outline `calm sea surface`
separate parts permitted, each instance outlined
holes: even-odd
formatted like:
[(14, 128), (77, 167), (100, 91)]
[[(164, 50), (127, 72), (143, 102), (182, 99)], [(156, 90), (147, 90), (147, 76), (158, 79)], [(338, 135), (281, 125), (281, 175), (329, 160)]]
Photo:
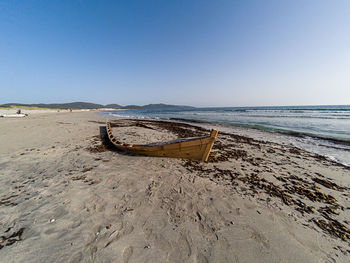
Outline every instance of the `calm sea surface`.
[[(122, 117), (162, 119), (180, 119), (206, 122), (221, 125), (228, 127), (236, 126), (244, 128), (253, 128), (257, 131), (266, 131), (269, 133), (254, 133), (261, 139), (273, 140), (271, 133), (282, 135), (277, 140), (317, 153), (327, 156), (329, 158), (350, 166), (350, 105), (346, 106), (303, 106), (281, 107), (238, 107), (216, 108), (195, 108), (191, 109), (185, 108), (153, 110), (128, 110), (108, 111), (103, 113), (110, 115)], [(246, 129), (250, 136), (256, 137), (251, 129)], [(265, 134), (267, 138), (261, 138), (261, 134)]]

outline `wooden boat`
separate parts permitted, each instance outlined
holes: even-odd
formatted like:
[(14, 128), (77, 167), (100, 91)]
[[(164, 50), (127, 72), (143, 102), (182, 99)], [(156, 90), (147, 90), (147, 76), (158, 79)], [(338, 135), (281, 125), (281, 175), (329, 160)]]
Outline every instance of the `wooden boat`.
[(116, 140), (111, 131), (111, 127), (109, 122), (106, 123), (106, 128), (109, 139), (114, 146), (118, 149), (126, 152), (135, 154), (140, 155), (163, 157), (180, 158), (203, 161), (207, 161), (211, 150), (217, 136), (218, 132), (217, 130), (211, 130), (210, 136), (175, 140), (163, 143), (154, 143), (143, 145), (132, 144), (128, 144), (122, 143)]
[(25, 117), (28, 115), (26, 114), (1, 114), (0, 117), (9, 118), (18, 118)]

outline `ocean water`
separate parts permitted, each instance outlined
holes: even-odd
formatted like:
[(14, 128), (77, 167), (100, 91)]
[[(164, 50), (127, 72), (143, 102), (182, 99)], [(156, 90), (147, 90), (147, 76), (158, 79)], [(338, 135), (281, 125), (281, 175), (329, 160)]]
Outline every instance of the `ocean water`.
[(127, 110), (107, 111), (103, 113), (114, 116), (121, 117), (156, 119), (172, 119), (202, 122), (210, 123), (228, 129), (231, 127), (239, 127), (241, 134), (265, 140), (275, 141), (277, 137), (278, 142), (289, 144), (323, 155), (333, 160), (341, 163), (350, 166), (350, 105), (345, 106), (312, 106), (270, 107), (236, 107), (214, 108), (187, 108), (148, 110)]

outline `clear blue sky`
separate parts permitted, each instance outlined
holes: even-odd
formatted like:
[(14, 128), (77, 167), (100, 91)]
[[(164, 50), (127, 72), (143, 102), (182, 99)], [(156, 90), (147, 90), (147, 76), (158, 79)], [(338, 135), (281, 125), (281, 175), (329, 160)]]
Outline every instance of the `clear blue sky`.
[(132, 1), (28, 1), (2, 1), (0, 7), (0, 102), (43, 103), (86, 101), (98, 103), (140, 104), (157, 103), (182, 104), (200, 106), (304, 105), (331, 104), (350, 104), (350, 1), (311, 0), (271, 1), (204, 1)]

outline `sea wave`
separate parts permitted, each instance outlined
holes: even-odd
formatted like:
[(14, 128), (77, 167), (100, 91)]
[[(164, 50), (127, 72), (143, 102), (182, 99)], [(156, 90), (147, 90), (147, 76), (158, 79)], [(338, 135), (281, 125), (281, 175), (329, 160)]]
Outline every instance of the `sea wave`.
[(346, 124), (350, 116), (348, 113), (341, 111), (325, 111), (322, 113), (310, 110), (301, 112), (298, 115), (293, 109), (284, 110), (280, 109), (271, 111), (257, 111), (253, 109), (229, 111), (221, 109), (206, 109), (182, 110), (157, 110), (159, 111), (149, 110), (146, 111), (134, 110), (110, 111), (103, 113), (118, 118), (127, 118), (163, 120), (170, 120), (203, 123), (210, 123), (216, 125), (223, 125), (229, 127), (236, 127), (247, 128), (258, 131), (267, 132), (270, 134), (278, 134), (290, 137), (292, 142), (298, 145), (298, 141), (303, 141), (302, 147), (309, 151), (324, 155), (328, 154), (340, 162), (344, 164), (350, 165), (350, 125)]

